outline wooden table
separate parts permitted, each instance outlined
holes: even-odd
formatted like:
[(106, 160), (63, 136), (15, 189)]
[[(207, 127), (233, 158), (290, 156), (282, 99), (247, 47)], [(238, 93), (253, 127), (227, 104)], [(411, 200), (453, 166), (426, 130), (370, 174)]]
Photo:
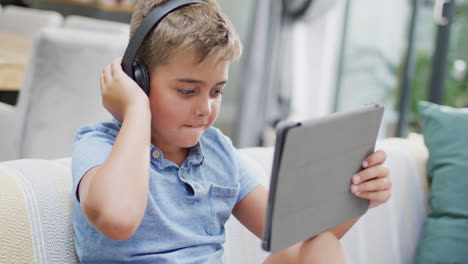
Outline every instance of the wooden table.
[(7, 103), (14, 104), (16, 103), (16, 97), (22, 86), (24, 71), (28, 56), (32, 42), (32, 37), (25, 36), (3, 31), (0, 31), (0, 100)]
[(23, 75), (29, 52), (31, 47), (32, 39), (31, 37), (16, 34), (3, 31), (0, 31), (0, 91), (19, 91), (22, 85)]
[(128, 13), (132, 13), (134, 9), (134, 4), (127, 5), (121, 4), (119, 3), (114, 5), (106, 4), (101, 1), (91, 0), (40, 0), (43, 2), (47, 2), (63, 4), (70, 5), (78, 6), (86, 8), (90, 8), (97, 9), (105, 11), (118, 12)]

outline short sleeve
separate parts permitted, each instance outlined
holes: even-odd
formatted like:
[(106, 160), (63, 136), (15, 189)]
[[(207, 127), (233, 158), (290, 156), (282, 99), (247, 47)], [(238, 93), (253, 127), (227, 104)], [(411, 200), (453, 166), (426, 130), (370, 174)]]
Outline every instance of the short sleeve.
[(255, 171), (250, 166), (248, 161), (241, 155), (239, 151), (235, 149), (234, 154), (238, 167), (240, 190), (236, 203), (237, 203), (247, 196), (252, 190), (260, 184), (260, 179), (255, 175)]
[(120, 128), (120, 123), (116, 120), (112, 120), (109, 122), (94, 123), (83, 127), (77, 133), (74, 140), (72, 154), (72, 165), (73, 191), (78, 201), (78, 186), (83, 176), (91, 169), (97, 166), (102, 165), (110, 153)]

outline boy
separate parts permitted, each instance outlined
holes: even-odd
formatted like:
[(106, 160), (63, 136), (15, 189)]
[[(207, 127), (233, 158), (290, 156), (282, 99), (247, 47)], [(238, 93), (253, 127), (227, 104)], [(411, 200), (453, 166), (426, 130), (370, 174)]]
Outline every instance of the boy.
[[(74, 211), (75, 246), (78, 256), (83, 263), (220, 263), (223, 250), (225, 222), (232, 213), (249, 229), (258, 236), (262, 235), (268, 191), (259, 184), (228, 139), (218, 130), (211, 126), (218, 114), (224, 87), (227, 82), (229, 63), (241, 55), (241, 44), (230, 22), (221, 12), (215, 0), (205, 0), (204, 5), (189, 5), (171, 13), (162, 20), (140, 49), (139, 56), (150, 71), (150, 92), (148, 96), (123, 72), (118, 58), (105, 67), (100, 77), (103, 105), (115, 117), (111, 121), (92, 124), (84, 127), (78, 132), (74, 142), (72, 166), (76, 197)], [(338, 240), (357, 219), (278, 253), (269, 256), (265, 263), (345, 263), (347, 260)], [(391, 185), (387, 169), (383, 165), (386, 154), (378, 150), (363, 162), (364, 170), (354, 176), (351, 191), (359, 196), (370, 200), (370, 208), (389, 200)], [(132, 35), (144, 16), (164, 0), (138, 1), (130, 24)]]

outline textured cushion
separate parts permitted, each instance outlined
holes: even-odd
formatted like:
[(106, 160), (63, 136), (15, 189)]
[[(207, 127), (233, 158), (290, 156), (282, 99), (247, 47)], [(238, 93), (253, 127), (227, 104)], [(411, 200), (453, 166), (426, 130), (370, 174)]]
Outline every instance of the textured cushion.
[(72, 186), (69, 165), (70, 159), (56, 161), (42, 160), (17, 160), (0, 163), (0, 263), (77, 263), (78, 260), (74, 252), (71, 221), (72, 213), (72, 201), (71, 190)]
[(423, 118), (423, 131), (425, 143), (429, 150), (429, 158), (427, 164), (427, 169), (431, 187), (429, 197), (429, 203), (432, 210), (425, 222), (423, 236), (416, 253), (415, 263), (425, 264), (438, 263), (466, 263), (468, 256), (468, 150), (468, 108), (462, 109), (456, 109), (425, 102), (419, 102), (419, 109)]

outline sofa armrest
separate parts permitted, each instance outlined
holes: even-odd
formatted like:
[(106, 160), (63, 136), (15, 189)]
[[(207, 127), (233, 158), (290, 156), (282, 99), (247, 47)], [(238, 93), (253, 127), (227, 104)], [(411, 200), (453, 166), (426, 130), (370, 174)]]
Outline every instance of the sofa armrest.
[(0, 245), (1, 250), (0, 263), (77, 263), (78, 261), (74, 251), (72, 223), (72, 180), (67, 159), (58, 162), (51, 160), (44, 160), (24, 159), (0, 162)]
[(426, 209), (429, 210), (429, 206), (427, 202), (427, 198), (429, 193), (429, 183), (427, 175), (426, 164), (429, 154), (429, 152), (424, 142), (424, 138), (422, 134), (410, 133), (407, 138), (388, 138), (384, 140), (380, 141), (377, 147), (384, 148), (388, 145), (399, 148), (407, 154), (409, 155), (409, 157), (414, 163), (418, 172), (425, 196), (426, 204)]

